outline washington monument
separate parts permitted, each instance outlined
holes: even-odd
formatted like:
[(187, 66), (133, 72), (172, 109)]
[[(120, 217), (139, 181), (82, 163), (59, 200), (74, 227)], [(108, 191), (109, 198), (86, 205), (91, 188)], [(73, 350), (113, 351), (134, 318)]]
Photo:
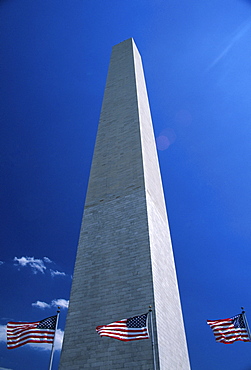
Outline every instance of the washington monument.
[[(99, 369), (104, 370), (122, 369), (135, 370), (153, 370), (153, 350), (156, 355), (156, 369), (167, 370), (186, 370), (190, 369), (185, 333), (166, 209), (145, 82), (141, 58), (133, 39), (129, 39), (113, 47), (103, 101), (80, 234), (63, 345), (59, 370)], [(153, 309), (154, 348), (151, 339), (138, 340), (126, 342), (106, 337), (101, 338), (96, 332), (95, 327), (146, 313), (150, 304)]]

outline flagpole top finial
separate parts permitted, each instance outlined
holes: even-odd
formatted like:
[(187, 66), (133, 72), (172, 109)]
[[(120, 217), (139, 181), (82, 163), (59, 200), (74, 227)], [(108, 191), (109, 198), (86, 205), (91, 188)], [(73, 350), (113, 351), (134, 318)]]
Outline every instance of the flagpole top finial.
[(152, 310), (152, 306), (150, 304), (149, 306), (149, 312), (153, 311)]
[(241, 307), (241, 308), (244, 314), (245, 310), (244, 312), (244, 307)]
[(58, 313), (60, 313), (60, 306), (58, 306), (57, 314)]

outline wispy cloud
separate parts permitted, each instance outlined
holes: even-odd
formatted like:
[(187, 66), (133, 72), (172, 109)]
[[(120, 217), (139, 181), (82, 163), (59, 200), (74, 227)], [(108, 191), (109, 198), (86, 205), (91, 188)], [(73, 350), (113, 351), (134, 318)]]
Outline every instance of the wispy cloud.
[[(59, 350), (60, 351), (62, 347), (62, 345), (64, 333), (65, 332), (60, 329), (57, 329), (55, 340), (55, 350)], [(41, 343), (29, 343), (24, 346), (29, 346), (35, 349), (52, 351), (51, 350), (51, 344)], [(0, 325), (0, 342), (6, 343), (7, 342), (6, 335), (6, 325)], [(6, 368), (1, 368), (0, 366), (0, 370)], [(7, 370), (12, 370), (10, 369), (6, 369)]]
[(53, 261), (52, 261), (47, 257), (43, 257), (43, 260), (47, 263), (53, 263)]
[(52, 301), (52, 306), (60, 306), (62, 308), (68, 308), (69, 304), (69, 300), (61, 299), (56, 299)]
[(24, 257), (24, 256), (20, 258), (16, 257), (14, 259), (15, 265), (21, 267), (29, 266), (32, 270), (34, 274), (37, 274), (39, 272), (40, 272), (44, 274), (46, 267), (42, 259), (36, 259), (33, 257)]
[(68, 308), (69, 302), (69, 300), (61, 299), (55, 299), (50, 302), (52, 303), (47, 303), (42, 301), (38, 301), (34, 303), (32, 303), (32, 306), (35, 307), (42, 309), (50, 308), (55, 307), (61, 306), (59, 307), (62, 308)]
[[(40, 273), (44, 274), (47, 269), (48, 271), (48, 265), (50, 265), (54, 263), (54, 262), (47, 257), (44, 257), (41, 259), (26, 256), (26, 257), (23, 256), (19, 258), (17, 257), (14, 258), (14, 265), (18, 267), (18, 268), (22, 268), (27, 267), (31, 269), (34, 274)], [(54, 278), (55, 276), (59, 276), (62, 277), (67, 276), (65, 272), (57, 271), (59, 270), (54, 270), (50, 268), (49, 271), (50, 275)], [(0, 264), (1, 266), (1, 261)]]
[(45, 302), (40, 301), (36, 301), (38, 302), (32, 303), (33, 308), (34, 307), (36, 307), (41, 309), (50, 308), (51, 306)]
[[(2, 261), (0, 261), (0, 265), (4, 264), (4, 262)], [(1, 367), (0, 369), (1, 370)]]
[(62, 272), (55, 270), (50, 269), (50, 272), (52, 277), (59, 276), (65, 276), (67, 275), (63, 272)]
[(244, 36), (245, 33), (250, 29), (251, 25), (251, 19), (249, 19), (236, 30), (232, 38), (223, 50), (215, 59), (210, 65), (207, 70), (209, 70), (211, 69), (220, 62), (221, 59), (228, 54), (228, 53), (239, 39)]

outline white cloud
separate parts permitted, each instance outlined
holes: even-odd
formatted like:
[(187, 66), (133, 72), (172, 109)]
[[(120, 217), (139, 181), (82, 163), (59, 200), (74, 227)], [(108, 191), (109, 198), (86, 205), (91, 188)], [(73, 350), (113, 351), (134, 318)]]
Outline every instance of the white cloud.
[(43, 257), (43, 260), (47, 263), (51, 263), (54, 262), (47, 257)]
[(61, 299), (55, 299), (51, 302), (52, 306), (60, 306), (60, 308), (68, 308), (69, 304), (69, 300)]
[[(44, 274), (45, 272), (48, 268), (45, 264), (51, 264), (54, 262), (47, 257), (46, 256), (41, 259), (37, 259), (33, 257), (31, 257), (25, 256), (27, 257), (22, 256), (21, 258), (15, 257), (14, 260), (14, 265), (20, 268), (27, 267), (31, 268), (32, 272), (35, 274), (40, 273)], [(49, 269), (49, 271), (52, 277), (59, 276), (67, 276), (66, 272), (62, 272), (57, 270)], [(1, 262), (0, 260), (0, 264), (1, 266)]]
[(60, 329), (58, 329), (56, 334), (55, 343), (55, 350), (61, 350), (63, 341), (64, 333), (65, 332)]
[(37, 307), (42, 309), (49, 308), (50, 308), (50, 305), (45, 302), (40, 301), (36, 301), (38, 302), (32, 303), (32, 306)]
[[(2, 261), (0, 261), (0, 265), (4, 264), (4, 262)], [(0, 367), (0, 369), (1, 369), (1, 368)]]
[(13, 370), (9, 368), (6, 368), (0, 367), (0, 370)]
[(69, 300), (67, 300), (60, 298), (62, 299), (56, 299), (52, 300), (50, 304), (46, 303), (47, 302), (38, 301), (34, 303), (32, 303), (32, 306), (35, 307), (42, 309), (56, 307), (60, 306), (60, 308), (68, 308), (69, 302)]
[(13, 261), (18, 263), (15, 265), (24, 267), (26, 266), (30, 266), (34, 274), (36, 274), (39, 272), (40, 272), (44, 274), (45, 269), (46, 271), (46, 267), (44, 264), (43, 260), (39, 259), (35, 259), (34, 257), (26, 257), (17, 258), (16, 256)]
[(67, 275), (63, 272), (62, 272), (55, 270), (50, 269), (51, 275), (52, 277), (59, 276), (65, 276)]
[(0, 325), (0, 342), (5, 342), (6, 344), (6, 325)]

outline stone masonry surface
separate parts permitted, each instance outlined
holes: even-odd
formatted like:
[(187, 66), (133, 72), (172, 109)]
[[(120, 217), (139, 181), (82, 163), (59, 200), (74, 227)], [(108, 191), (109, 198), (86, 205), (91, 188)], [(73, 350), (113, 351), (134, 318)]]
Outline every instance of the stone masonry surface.
[(186, 370), (190, 368), (173, 256), (169, 229), (147, 95), (141, 59), (133, 40), (129, 39), (113, 47), (94, 152), (77, 254), (60, 365), (60, 370), (99, 369), (105, 370), (122, 369), (153, 370), (153, 356), (151, 339), (128, 342), (124, 342), (106, 337), (100, 338), (94, 327), (147, 312), (149, 304), (153, 305), (154, 321), (154, 330), (157, 358), (157, 368), (163, 370)]

